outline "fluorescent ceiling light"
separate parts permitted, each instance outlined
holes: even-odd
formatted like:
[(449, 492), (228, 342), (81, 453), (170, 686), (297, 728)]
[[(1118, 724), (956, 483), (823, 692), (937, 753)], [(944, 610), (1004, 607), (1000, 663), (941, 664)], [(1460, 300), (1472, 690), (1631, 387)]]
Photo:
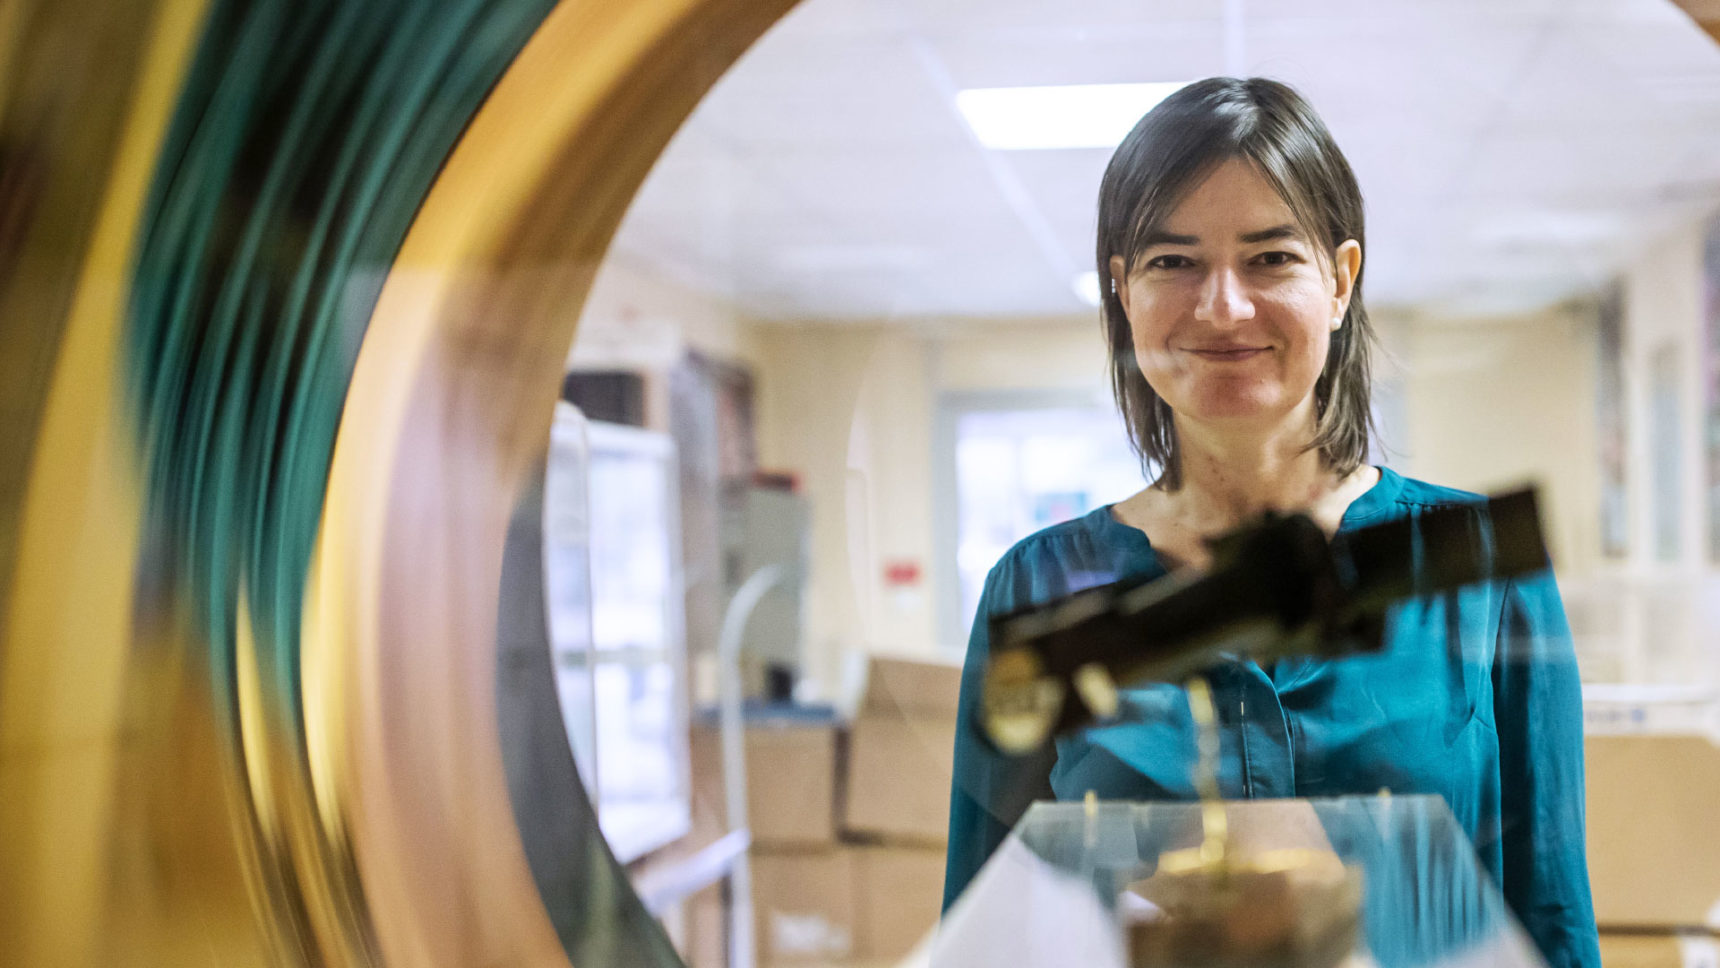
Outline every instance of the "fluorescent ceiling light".
[(1097, 270), (1089, 270), (1078, 274), (1072, 281), (1072, 288), (1076, 295), (1086, 304), (1093, 307), (1098, 307), (1101, 303), (1101, 295), (1098, 274)]
[(1114, 148), (1148, 110), (1185, 85), (1186, 81), (1145, 83), (966, 89), (957, 93), (956, 104), (971, 129), (988, 149)]

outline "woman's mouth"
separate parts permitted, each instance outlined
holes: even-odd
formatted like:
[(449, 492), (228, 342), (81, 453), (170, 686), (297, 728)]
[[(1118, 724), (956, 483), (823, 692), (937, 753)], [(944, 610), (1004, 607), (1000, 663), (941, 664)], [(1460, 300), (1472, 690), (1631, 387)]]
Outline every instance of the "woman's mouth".
[(1208, 347), (1206, 348), (1190, 348), (1187, 352), (1206, 360), (1217, 362), (1237, 362), (1247, 360), (1269, 351), (1269, 347)]

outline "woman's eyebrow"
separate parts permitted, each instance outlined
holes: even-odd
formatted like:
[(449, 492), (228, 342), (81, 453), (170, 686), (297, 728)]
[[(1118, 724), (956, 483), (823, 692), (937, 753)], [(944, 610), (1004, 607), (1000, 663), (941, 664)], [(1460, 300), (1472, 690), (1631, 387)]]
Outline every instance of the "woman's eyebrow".
[[(1300, 239), (1303, 235), (1299, 227), (1291, 222), (1238, 235), (1239, 242), (1250, 244), (1280, 239)], [(1140, 249), (1145, 249), (1160, 245), (1194, 246), (1200, 243), (1199, 236), (1177, 234), (1161, 231), (1153, 231), (1146, 234), (1140, 241)]]
[(1199, 236), (1174, 234), (1162, 231), (1153, 231), (1148, 233), (1141, 239), (1139, 247), (1143, 250), (1158, 245), (1170, 245), (1191, 246), (1199, 244)]
[(1281, 225), (1240, 235), (1239, 239), (1244, 245), (1273, 240), (1291, 238), (1300, 238), (1302, 234), (1299, 228), (1293, 224), (1286, 223)]

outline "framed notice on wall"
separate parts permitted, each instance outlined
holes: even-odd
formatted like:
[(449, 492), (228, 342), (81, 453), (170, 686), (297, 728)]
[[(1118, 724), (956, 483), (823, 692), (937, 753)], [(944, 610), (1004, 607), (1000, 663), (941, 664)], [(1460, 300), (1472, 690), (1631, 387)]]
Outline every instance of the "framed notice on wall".
[(1621, 287), (1615, 283), (1603, 295), (1597, 312), (1597, 417), (1600, 470), (1600, 534), (1602, 555), (1623, 559), (1629, 552), (1629, 512), (1626, 481), (1628, 452), (1628, 427), (1625, 400), (1623, 356), (1623, 297)]
[(1703, 256), (1703, 306), (1704, 322), (1703, 365), (1704, 415), (1703, 430), (1708, 559), (1720, 564), (1720, 219), (1716, 219), (1710, 226), (1704, 241)]
[(1677, 344), (1669, 342), (1656, 348), (1649, 358), (1649, 413), (1653, 556), (1656, 561), (1670, 563), (1678, 561), (1683, 553), (1681, 519), (1683, 492), (1683, 436), (1679, 408), (1682, 368)]

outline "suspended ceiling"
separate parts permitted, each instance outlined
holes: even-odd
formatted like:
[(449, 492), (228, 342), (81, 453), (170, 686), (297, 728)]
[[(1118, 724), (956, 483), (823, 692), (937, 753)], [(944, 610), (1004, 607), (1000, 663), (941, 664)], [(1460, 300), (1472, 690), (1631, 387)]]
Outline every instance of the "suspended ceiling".
[(1091, 313), (1072, 286), (1076, 274), (1092, 268), (1096, 189), (1108, 149), (993, 151), (982, 148), (954, 108), (953, 93), (965, 88), (1187, 80), (1219, 73), (1263, 74), (1298, 86), (1321, 112), (1358, 172), (1368, 209), (1367, 293), (1372, 305), (1481, 313), (1522, 311), (1594, 291), (1665, 233), (1720, 206), (1720, 46), (1668, 0), (1298, 0), (1290, 4), (1221, 0), (806, 0), (745, 56), (708, 97), (668, 149), (632, 207), (615, 245), (627, 257), (766, 319), (1013, 317)]

